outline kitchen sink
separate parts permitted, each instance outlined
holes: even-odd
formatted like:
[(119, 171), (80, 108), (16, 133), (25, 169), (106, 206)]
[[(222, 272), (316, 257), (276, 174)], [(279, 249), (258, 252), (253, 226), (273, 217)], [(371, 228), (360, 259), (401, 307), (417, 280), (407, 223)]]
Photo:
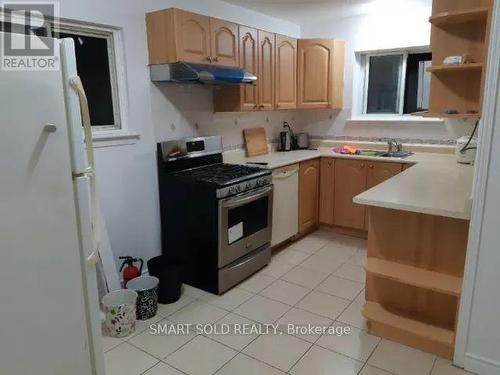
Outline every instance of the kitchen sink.
[(387, 151), (365, 150), (360, 150), (358, 155), (365, 156), (386, 157), (401, 158), (405, 158), (410, 156), (413, 155), (413, 152), (401, 151), (387, 152)]

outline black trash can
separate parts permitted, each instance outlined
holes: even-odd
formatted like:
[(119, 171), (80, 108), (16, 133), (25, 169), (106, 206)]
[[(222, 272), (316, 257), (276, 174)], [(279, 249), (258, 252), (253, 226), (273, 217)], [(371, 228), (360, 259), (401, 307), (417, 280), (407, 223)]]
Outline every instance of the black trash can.
[(173, 303), (179, 300), (181, 295), (182, 277), (181, 279), (182, 271), (182, 264), (180, 260), (172, 256), (162, 255), (150, 259), (147, 263), (149, 275), (159, 278), (158, 299), (158, 303), (165, 304)]

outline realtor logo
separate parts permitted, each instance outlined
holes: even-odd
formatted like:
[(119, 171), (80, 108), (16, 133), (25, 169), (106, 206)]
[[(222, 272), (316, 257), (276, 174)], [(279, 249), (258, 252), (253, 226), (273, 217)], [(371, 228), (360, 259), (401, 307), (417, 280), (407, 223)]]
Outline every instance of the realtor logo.
[(1, 68), (5, 70), (37, 71), (44, 70), (59, 70), (59, 53), (55, 39), (49, 37), (52, 24), (58, 19), (58, 3), (53, 3), (4, 2), (2, 2), (0, 11), (3, 28), (1, 51), (2, 55)]

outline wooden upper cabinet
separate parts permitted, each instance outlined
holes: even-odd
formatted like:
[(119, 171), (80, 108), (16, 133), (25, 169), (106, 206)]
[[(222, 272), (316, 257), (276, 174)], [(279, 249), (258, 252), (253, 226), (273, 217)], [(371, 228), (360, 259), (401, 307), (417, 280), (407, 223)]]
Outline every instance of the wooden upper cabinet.
[(210, 18), (205, 16), (173, 8), (157, 11), (146, 14), (146, 20), (148, 40), (149, 64), (157, 64), (174, 63), (179, 61), (183, 61), (197, 63), (209, 63), (211, 51), (210, 34)]
[(325, 224), (332, 225), (334, 224), (334, 196), (335, 192), (334, 188), (335, 168), (334, 170), (335, 162), (335, 158), (321, 158), (320, 165), (320, 196), (319, 219), (320, 222)]
[(365, 225), (365, 206), (356, 204), (352, 200), (355, 196), (366, 190), (367, 180), (366, 161), (350, 160), (344, 160), (338, 159), (335, 164), (335, 198), (334, 203), (335, 207), (334, 216), (334, 224), (337, 226), (362, 230)]
[[(258, 33), (257, 29), (249, 28), (244, 26), (240, 26), (239, 29), (240, 66), (255, 75), (258, 75)], [(257, 86), (253, 85), (244, 85), (240, 87), (241, 104), (241, 111), (255, 111), (258, 107), (258, 95)]]
[(276, 109), (296, 109), (296, 96), (297, 88), (296, 84), (297, 68), (297, 40), (293, 38), (287, 37), (282, 35), (276, 34), (276, 45), (275, 50), (276, 66), (275, 93)]
[(319, 159), (313, 159), (313, 160), (302, 162), (300, 164), (299, 187), (299, 233), (304, 234), (309, 232), (316, 228), (319, 224), (319, 195), (320, 173), (320, 164)]
[(176, 10), (174, 19), (175, 27), (177, 58), (178, 61), (194, 62), (199, 63), (208, 63), (208, 59), (210, 55), (210, 22), (208, 17), (180, 10)]
[(275, 44), (275, 34), (259, 30), (258, 33), (258, 76), (257, 84), (259, 100), (259, 109), (264, 110), (273, 110), (275, 106), (275, 101), (274, 90), (275, 84), (274, 80), (275, 72), (275, 50), (274, 52)]
[(238, 24), (233, 23), (217, 19), (210, 18), (211, 59), (214, 64), (225, 66), (239, 66), (239, 45), (238, 41), (239, 35), (238, 28)]
[(239, 66), (238, 24), (233, 23), (173, 8), (147, 13), (146, 20), (148, 40), (149, 64), (158, 64), (173, 63), (181, 61), (194, 63), (215, 64), (227, 66)]
[(303, 39), (298, 41), (298, 65), (297, 104), (297, 108), (342, 108), (343, 100), (344, 60), (344, 42), (331, 39)]

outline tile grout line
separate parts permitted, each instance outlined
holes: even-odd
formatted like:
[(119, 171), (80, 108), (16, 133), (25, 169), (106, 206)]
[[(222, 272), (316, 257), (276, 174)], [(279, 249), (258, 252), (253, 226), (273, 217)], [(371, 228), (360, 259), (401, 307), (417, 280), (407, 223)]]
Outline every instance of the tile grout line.
[[(235, 315), (254, 322), (254, 320), (239, 314), (233, 311), (257, 295), (288, 306), (289, 308), (272, 323), (278, 322), (286, 314), (295, 308), (319, 317), (326, 318), (333, 321), (328, 327), (332, 326), (338, 322), (346, 324), (337, 320), (355, 301), (356, 298), (364, 291), (359, 292), (353, 300), (348, 299), (317, 290), (316, 287), (322, 283), (335, 272), (350, 261), (357, 253), (362, 248), (358, 248), (354, 253), (331, 272), (326, 275), (315, 287), (311, 288), (292, 282), (282, 279), (283, 276), (290, 272), (329, 244), (330, 241), (326, 240), (325, 244), (320, 247), (312, 253), (302, 252), (309, 255), (298, 264), (294, 264), (294, 267), (277, 278), (271, 275), (265, 275), (275, 279), (271, 283), (256, 293), (252, 291), (240, 288), (252, 295), (230, 310), (204, 300), (201, 298), (186, 294), (194, 300), (167, 315), (157, 314), (162, 318), (158, 321), (167, 320), (175, 314), (191, 305), (195, 302), (205, 303), (220, 309), (227, 313), (213, 323), (221, 321), (231, 313)], [(335, 319), (317, 314), (303, 309), (296, 306), (306, 297), (314, 291), (324, 293), (350, 302)], [(185, 374), (184, 372), (164, 361), (170, 356), (185, 346), (197, 337), (202, 336), (209, 340), (216, 342), (236, 352), (237, 353), (216, 370), (213, 374), (217, 373), (240, 353), (262, 363), (282, 371), (282, 370), (248, 354), (242, 352), (262, 335), (258, 335), (240, 350), (237, 350), (223, 343), (221, 343), (203, 334), (196, 335), (178, 348), (161, 359), (136, 346), (132, 343), (128, 341), (145, 332), (147, 327), (128, 339), (124, 340), (114, 347), (107, 351), (111, 351), (124, 343), (128, 343), (135, 348), (158, 360), (154, 365), (141, 373), (143, 374), (160, 363), (164, 363), (176, 369)], [(274, 284), (278, 280), (283, 281), (310, 290), (307, 294), (300, 299), (293, 305), (288, 304), (260, 294), (264, 290)], [(321, 335), (312, 343), (297, 336), (282, 332), (280, 334), (287, 334), (288, 336), (296, 338), (310, 345), (303, 355), (285, 372), (288, 373), (315, 345), (326, 350), (331, 351), (331, 350), (316, 344), (323, 335)], [(371, 356), (379, 345), (379, 341), (360, 371), (364, 368)], [(356, 360), (342, 354), (343, 353), (337, 353), (349, 359)], [(337, 276), (346, 280), (357, 282), (356, 281)], [(257, 322), (259, 325), (264, 323)], [(435, 363), (436, 359), (434, 360), (433, 367)], [(352, 264), (352, 266), (359, 266)], [(290, 264), (294, 263), (286, 262)]]

